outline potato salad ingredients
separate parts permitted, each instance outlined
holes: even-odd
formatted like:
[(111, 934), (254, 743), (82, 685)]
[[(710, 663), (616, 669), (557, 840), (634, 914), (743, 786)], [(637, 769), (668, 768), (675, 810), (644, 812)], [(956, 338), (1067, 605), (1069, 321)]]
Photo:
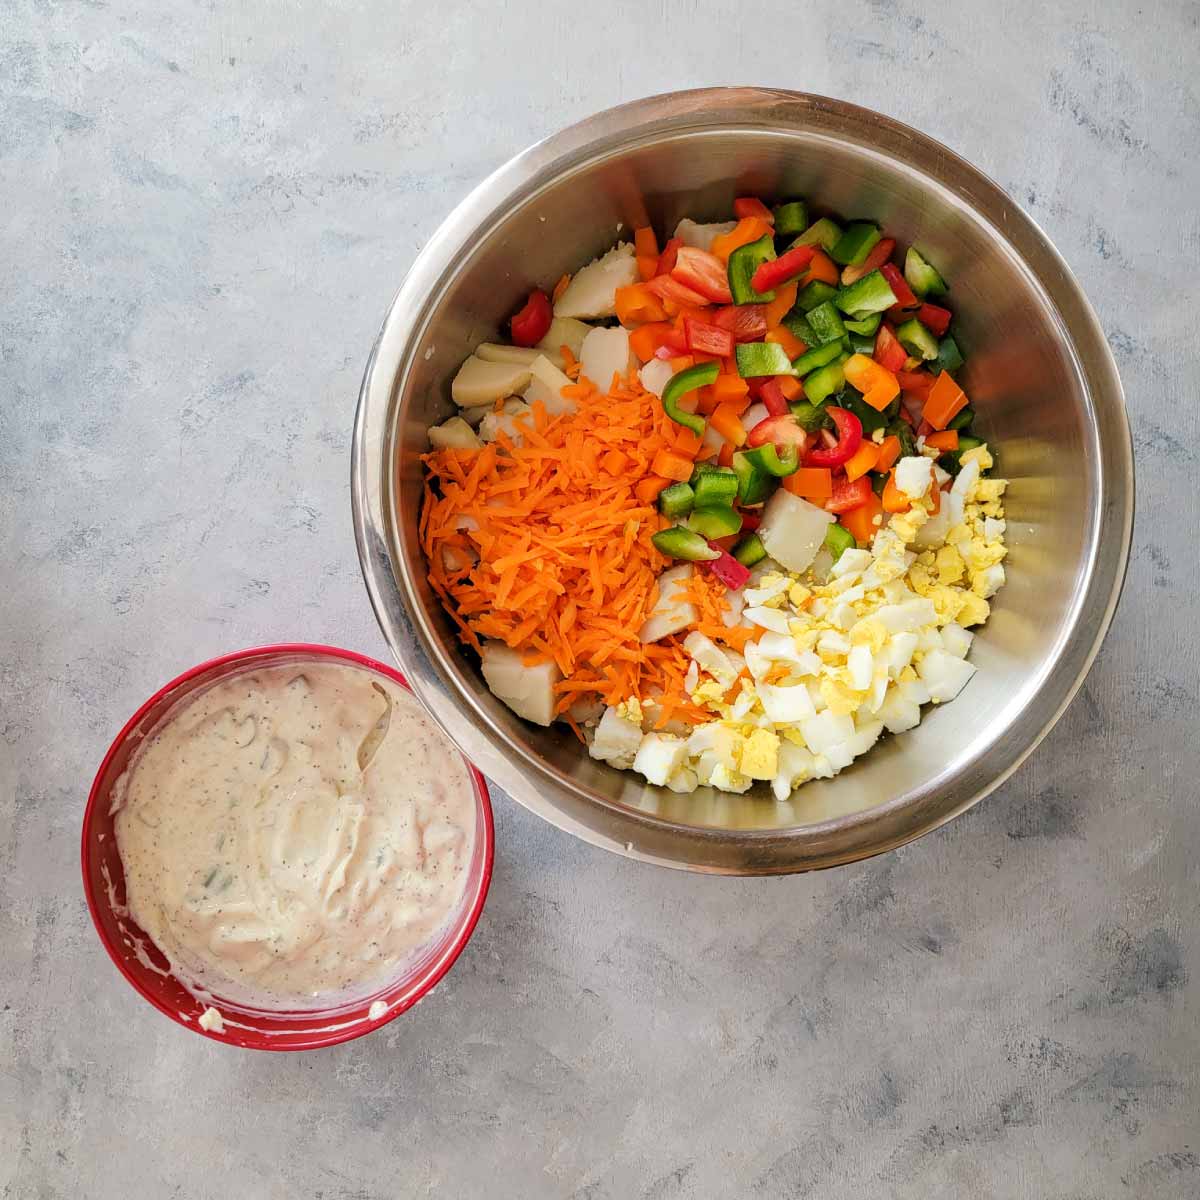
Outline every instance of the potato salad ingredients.
[(970, 628), (987, 621), (990, 599), (1004, 582), (1004, 481), (990, 477), (993, 455), (974, 431), (975, 412), (959, 379), (967, 361), (954, 334), (948, 283), (920, 248), (900, 246), (873, 221), (811, 216), (807, 202), (790, 197), (771, 209), (758, 197), (739, 197), (731, 220), (682, 220), (663, 242), (648, 226), (545, 292), (535, 289), (510, 324), (514, 347), (485, 342), (465, 361), (450, 390), (462, 413), (431, 430), (421, 534), (432, 584), (479, 661), (489, 688), (519, 716), (541, 725), (567, 723), (595, 758), (682, 793), (704, 785), (741, 793), (761, 780), (781, 799), (806, 780), (836, 774), (886, 732), (900, 733), (918, 723), (925, 705), (949, 702), (970, 682)]

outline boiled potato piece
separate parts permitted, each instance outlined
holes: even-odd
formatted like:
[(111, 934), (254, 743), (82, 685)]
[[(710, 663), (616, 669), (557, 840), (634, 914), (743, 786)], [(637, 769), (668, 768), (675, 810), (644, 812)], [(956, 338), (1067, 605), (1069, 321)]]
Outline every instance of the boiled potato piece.
[(654, 609), (639, 631), (639, 640), (644, 643), (653, 642), (680, 631), (697, 620), (699, 615), (695, 606), (685, 598), (684, 592), (691, 578), (692, 565), (687, 564), (666, 570), (658, 579), (659, 597)]
[(492, 343), (481, 343), (474, 351), (475, 355), (486, 361), (517, 363), (527, 365), (531, 364), (540, 353), (539, 349)]
[(709, 251), (713, 241), (717, 236), (726, 234), (732, 231), (736, 225), (734, 221), (705, 224), (699, 224), (685, 217), (677, 225), (674, 236), (680, 238), (685, 245)]
[(548, 415), (554, 416), (564, 412), (575, 411), (575, 402), (562, 396), (562, 389), (572, 384), (570, 378), (550, 361), (548, 357), (540, 355), (530, 364), (531, 380), (524, 393), (525, 401), (531, 405), (536, 400), (541, 400)]
[(452, 382), (451, 393), (453, 399), (461, 408), (466, 408), (489, 404), (522, 391), (532, 378), (528, 364), (505, 362), (490, 362), (473, 355), (465, 361)]
[(554, 313), (556, 317), (599, 318), (615, 315), (615, 290), (619, 287), (631, 285), (639, 280), (634, 248), (631, 243), (622, 243), (581, 269), (572, 279), (555, 304)]
[(553, 722), (556, 699), (553, 686), (563, 678), (553, 661), (526, 667), (521, 652), (499, 641), (484, 642), (482, 650), (482, 673), (491, 691), (520, 717), (543, 726), (548, 726)]
[(479, 430), (479, 436), (484, 443), (494, 441), (502, 430), (514, 443), (520, 444), (524, 439), (516, 426), (516, 420), (532, 413), (530, 406), (522, 401), (514, 398), (506, 400), (500, 412), (491, 411), (483, 418)]
[(835, 519), (832, 514), (780, 488), (774, 494), (766, 506), (758, 533), (769, 555), (790, 571), (800, 573), (810, 566), (823, 544), (827, 528)]
[(431, 446), (436, 449), (450, 448), (457, 449), (478, 449), (482, 447), (482, 442), (467, 422), (460, 417), (455, 416), (438, 426), (429, 429), (429, 438)]
[(547, 353), (553, 361), (559, 361), (560, 350), (563, 345), (567, 346), (575, 357), (579, 357), (584, 339), (593, 327), (573, 318), (555, 316), (547, 333), (535, 348)]
[(580, 355), (581, 375), (585, 377), (603, 393), (607, 393), (615, 372), (623, 380), (627, 380), (631, 364), (631, 356), (629, 334), (624, 328), (594, 328), (585, 338)]

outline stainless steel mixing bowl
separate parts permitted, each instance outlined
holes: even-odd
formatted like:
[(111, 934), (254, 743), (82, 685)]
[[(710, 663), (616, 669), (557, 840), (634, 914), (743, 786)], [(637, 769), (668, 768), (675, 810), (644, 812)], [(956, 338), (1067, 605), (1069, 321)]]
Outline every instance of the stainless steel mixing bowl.
[[(1125, 572), (1132, 525), (1134, 485), (1130, 437), (1118, 374), (1098, 322), (1063, 261), (1029, 218), (991, 181), (931, 138), (867, 110), (811, 95), (752, 89), (712, 89), (655, 97), (605, 112), (528, 149), (487, 178), (453, 211), (420, 254), (393, 303), (366, 370), (352, 444), (354, 521), (364, 576), (382, 628), (415, 691), (470, 758), (520, 802), (556, 825), (608, 849), (660, 864), (723, 873), (778, 873), (830, 866), (894, 848), (959, 814), (1010, 775), (1053, 725), (1082, 682), (1112, 617)], [(836, 779), (803, 785), (787, 803), (777, 803), (763, 787), (741, 797), (712, 791), (681, 797), (591, 760), (569, 732), (526, 725), (490, 694), (426, 581), (417, 528), (426, 428), (452, 413), (447, 384), (473, 345), (495, 334), (528, 291), (578, 267), (640, 223), (671, 230), (679, 218), (724, 219), (739, 193), (775, 198), (802, 196), (849, 217), (873, 217), (903, 244), (917, 243), (950, 279), (959, 337), (970, 359), (962, 379), (1008, 480), (1008, 580), (972, 650), (979, 671), (957, 702), (930, 711), (918, 729), (884, 741)]]

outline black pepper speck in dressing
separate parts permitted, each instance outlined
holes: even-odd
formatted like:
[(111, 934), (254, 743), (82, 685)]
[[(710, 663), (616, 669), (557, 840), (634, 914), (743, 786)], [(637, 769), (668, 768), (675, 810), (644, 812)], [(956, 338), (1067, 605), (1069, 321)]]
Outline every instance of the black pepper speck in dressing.
[(476, 834), (474, 788), (463, 760), (410, 695), (361, 669), (329, 664), (264, 668), (217, 684), (169, 714), (131, 761), (115, 826), (130, 913), (163, 953), (183, 982), (238, 1006), (275, 1009), (327, 1007), (374, 993), (439, 932), (462, 898)]

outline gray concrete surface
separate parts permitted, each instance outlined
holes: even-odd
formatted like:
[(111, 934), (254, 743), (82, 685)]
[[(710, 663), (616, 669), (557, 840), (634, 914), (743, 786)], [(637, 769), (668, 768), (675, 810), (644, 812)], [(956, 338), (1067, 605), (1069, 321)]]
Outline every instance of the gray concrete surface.
[[(812, 3), (529, 5), (468, 4), (0, 1), (0, 537), (0, 1194), (6, 1198), (561, 1197), (590, 1200), (756, 1197), (1188, 1198), (1200, 1195), (1200, 996), (1196, 486), (1197, 479), (1198, 11), (1184, 0), (1154, 5), (816, 0)], [(640, 867), (573, 842), (497, 796), (500, 845), (493, 895), (473, 944), (435, 996), (380, 1036), (309, 1056), (238, 1053), (183, 1032), (136, 998), (109, 964), (90, 927), (77, 879), (77, 832), (88, 781), (114, 729), (159, 681), (203, 656), (261, 640), (303, 637), (384, 653), (359, 578), (348, 515), (348, 432), (363, 361), (392, 292), (422, 241), (473, 182), (526, 143), (597, 108), (660, 89), (722, 82), (761, 82), (826, 92), (879, 108), (940, 137), (1002, 182), (1048, 230), (1097, 305), (1126, 379), (1141, 474), (1137, 546), (1122, 611), (1086, 689), (1026, 768), (974, 812), (901, 852), (833, 874), (764, 882), (693, 878)]]

